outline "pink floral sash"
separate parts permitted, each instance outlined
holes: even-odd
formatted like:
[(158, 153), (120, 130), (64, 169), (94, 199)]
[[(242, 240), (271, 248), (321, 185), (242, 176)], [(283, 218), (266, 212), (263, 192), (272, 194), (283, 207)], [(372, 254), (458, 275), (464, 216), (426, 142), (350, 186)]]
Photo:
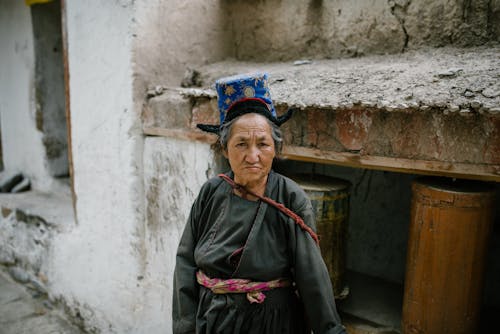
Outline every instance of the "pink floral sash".
[(197, 282), (201, 285), (209, 289), (215, 294), (238, 293), (246, 293), (248, 301), (251, 303), (262, 303), (266, 297), (262, 291), (266, 291), (277, 288), (287, 287), (291, 285), (291, 281), (289, 279), (281, 278), (266, 282), (255, 282), (245, 279), (226, 279), (210, 278), (200, 270), (196, 274)]

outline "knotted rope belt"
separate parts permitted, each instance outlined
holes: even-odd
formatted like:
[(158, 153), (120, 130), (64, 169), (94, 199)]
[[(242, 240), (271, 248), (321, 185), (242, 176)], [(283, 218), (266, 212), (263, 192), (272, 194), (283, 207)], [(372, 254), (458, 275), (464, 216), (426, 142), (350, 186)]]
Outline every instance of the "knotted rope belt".
[(291, 282), (290, 279), (281, 278), (266, 282), (253, 282), (247, 279), (228, 279), (210, 278), (199, 269), (196, 274), (197, 282), (201, 285), (209, 289), (215, 294), (238, 293), (246, 293), (247, 300), (251, 303), (262, 303), (266, 297), (262, 291), (266, 291), (277, 288), (281, 288), (291, 286)]

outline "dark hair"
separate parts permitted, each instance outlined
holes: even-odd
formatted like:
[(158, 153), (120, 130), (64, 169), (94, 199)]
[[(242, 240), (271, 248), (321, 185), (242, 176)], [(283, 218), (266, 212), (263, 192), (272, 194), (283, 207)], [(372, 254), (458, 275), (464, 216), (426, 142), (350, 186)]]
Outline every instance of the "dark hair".
[[(224, 123), (220, 128), (219, 137), (219, 141), (220, 145), (223, 150), (227, 150), (227, 145), (231, 131), (232, 125), (243, 115), (241, 115), (229, 121)], [(278, 125), (277, 125), (267, 118), (268, 117), (263, 116), (271, 127), (271, 133), (274, 143), (276, 153), (278, 156), (281, 152), (283, 139), (282, 137), (282, 133)]]

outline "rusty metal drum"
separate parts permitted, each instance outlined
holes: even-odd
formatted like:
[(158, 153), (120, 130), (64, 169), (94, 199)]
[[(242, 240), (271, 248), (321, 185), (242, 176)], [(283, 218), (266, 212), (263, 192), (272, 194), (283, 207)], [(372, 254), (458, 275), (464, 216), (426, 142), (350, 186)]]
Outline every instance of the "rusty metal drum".
[(315, 213), (317, 232), (320, 239), (320, 249), (324, 260), (328, 269), (334, 292), (335, 299), (343, 299), (349, 294), (349, 288), (345, 281), (346, 251), (346, 238), (349, 209), (349, 198), (350, 184), (348, 181), (336, 178), (319, 175), (305, 174), (297, 174), (290, 176), (306, 193), (311, 201)]
[(423, 333), (429, 334), (440, 333), (477, 333), (481, 303), (483, 280), (488, 245), (494, 214), (495, 186), (477, 181), (455, 180), (441, 178), (421, 177), (413, 181), (412, 188), (411, 216), (404, 288), (402, 323), (402, 329), (404, 334)]

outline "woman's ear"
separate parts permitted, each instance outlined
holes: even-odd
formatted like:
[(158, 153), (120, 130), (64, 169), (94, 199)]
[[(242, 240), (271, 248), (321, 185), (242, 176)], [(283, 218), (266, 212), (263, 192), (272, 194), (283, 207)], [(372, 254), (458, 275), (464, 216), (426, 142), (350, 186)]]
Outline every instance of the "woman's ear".
[(228, 159), (228, 154), (227, 149), (222, 148), (222, 153), (225, 158)]

